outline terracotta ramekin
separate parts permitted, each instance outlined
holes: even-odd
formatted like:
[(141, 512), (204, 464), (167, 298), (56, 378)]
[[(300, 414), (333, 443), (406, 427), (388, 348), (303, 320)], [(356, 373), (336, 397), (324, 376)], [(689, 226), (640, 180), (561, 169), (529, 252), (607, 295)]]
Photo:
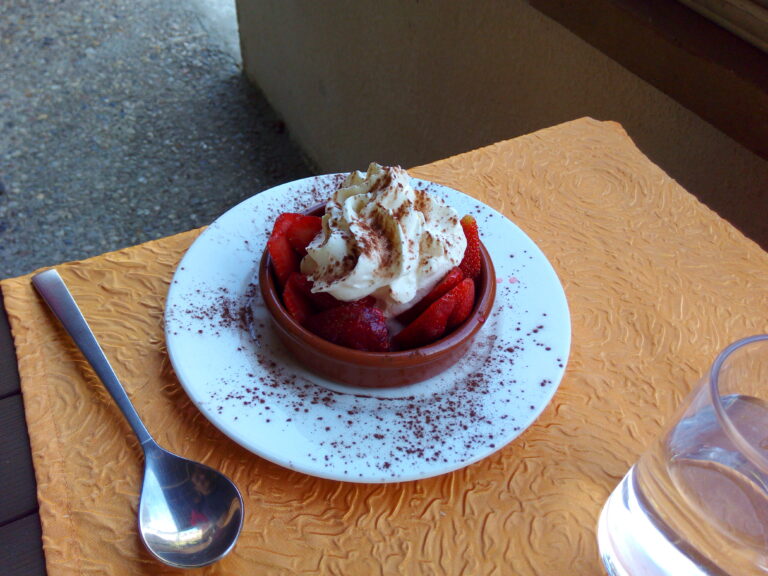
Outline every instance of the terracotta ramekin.
[(266, 249), (260, 263), (258, 279), (261, 293), (278, 335), (295, 359), (320, 376), (336, 383), (368, 388), (388, 388), (413, 384), (430, 378), (450, 368), (467, 352), (470, 345), (490, 314), (495, 300), (496, 280), (493, 264), (485, 246), (481, 244), (480, 249), (482, 263), (480, 276), (476, 284), (475, 305), (467, 320), (448, 335), (429, 345), (409, 350), (383, 353), (361, 351), (333, 344), (313, 334), (297, 323), (284, 307), (273, 275), (270, 257)]

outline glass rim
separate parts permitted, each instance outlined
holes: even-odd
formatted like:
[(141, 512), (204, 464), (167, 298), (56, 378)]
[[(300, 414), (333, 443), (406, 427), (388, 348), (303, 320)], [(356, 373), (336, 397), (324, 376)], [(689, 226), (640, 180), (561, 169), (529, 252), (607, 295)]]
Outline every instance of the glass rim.
[(730, 418), (722, 404), (722, 399), (719, 389), (719, 375), (723, 364), (734, 352), (754, 343), (768, 341), (768, 334), (759, 334), (738, 340), (728, 346), (719, 354), (710, 368), (709, 389), (712, 403), (717, 417), (727, 436), (744, 455), (756, 465), (768, 471), (768, 457), (754, 447), (750, 441), (745, 438)]

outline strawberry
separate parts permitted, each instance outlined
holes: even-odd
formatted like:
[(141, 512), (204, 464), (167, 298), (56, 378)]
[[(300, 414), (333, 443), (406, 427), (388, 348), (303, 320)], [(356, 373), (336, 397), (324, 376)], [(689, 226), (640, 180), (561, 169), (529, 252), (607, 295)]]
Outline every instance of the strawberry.
[(285, 285), (282, 296), (283, 304), (289, 313), (299, 324), (304, 325), (307, 319), (313, 313), (310, 303), (304, 294), (300, 285), (301, 281), (304, 277), (298, 272), (294, 272), (288, 279)]
[(377, 352), (384, 352), (389, 350), (389, 333), (383, 312), (377, 308), (351, 303), (346, 303), (311, 316), (307, 319), (306, 328), (322, 338), (335, 344), (361, 350)]
[(429, 307), (429, 305), (438, 299), (457, 285), (464, 279), (464, 274), (459, 267), (453, 267), (446, 275), (430, 292), (411, 308), (400, 314), (397, 318), (400, 323), (407, 326)]
[(375, 297), (371, 295), (364, 297), (353, 302), (355, 304), (363, 306), (371, 307), (375, 307), (377, 302)]
[(480, 255), (480, 247), (479, 233), (477, 223), (474, 217), (470, 215), (466, 215), (459, 221), (462, 227), (467, 241), (467, 246), (462, 260), (459, 266), (462, 270), (466, 278), (476, 278), (480, 273), (481, 262)]
[(442, 337), (446, 331), (449, 318), (454, 310), (456, 303), (454, 291), (451, 290), (434, 302), (420, 315), (395, 336), (392, 341), (394, 347), (403, 350), (430, 344)]
[(312, 292), (313, 282), (306, 276), (299, 273), (295, 274), (297, 287), (306, 299), (311, 303), (312, 307), (315, 311), (323, 311), (340, 305), (344, 302), (338, 300), (330, 294), (321, 292), (315, 293)]
[[(296, 272), (295, 276), (298, 277), (294, 280), (296, 286), (315, 311), (324, 311), (347, 303), (337, 299), (329, 293), (321, 292), (312, 292), (313, 282), (306, 276)], [(351, 303), (372, 307), (376, 305), (376, 299), (372, 296), (368, 296)]]
[(278, 284), (282, 287), (286, 286), (287, 281), (291, 274), (299, 269), (299, 257), (293, 249), (288, 239), (288, 232), (295, 220), (303, 215), (291, 213), (282, 213), (275, 221), (271, 235), (267, 243), (267, 247), (272, 260), (273, 269), (278, 280)]
[(302, 258), (306, 253), (306, 247), (322, 229), (322, 220), (319, 216), (305, 215), (301, 215), (293, 221), (287, 232), (288, 239), (291, 245), (298, 255)]
[(447, 329), (449, 330), (456, 327), (465, 321), (468, 317), (474, 305), (475, 299), (475, 285), (473, 279), (466, 278), (450, 291), (455, 297), (455, 306), (447, 322)]

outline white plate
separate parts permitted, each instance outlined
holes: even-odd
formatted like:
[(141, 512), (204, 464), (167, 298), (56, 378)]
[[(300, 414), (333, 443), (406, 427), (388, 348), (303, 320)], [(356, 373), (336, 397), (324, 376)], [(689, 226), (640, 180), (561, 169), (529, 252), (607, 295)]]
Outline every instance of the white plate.
[(187, 394), (204, 415), (227, 436), (255, 454), (290, 469), (320, 477), (344, 481), (379, 483), (421, 479), (460, 469), (499, 450), (532, 424), (554, 395), (564, 372), (570, 348), (570, 318), (564, 291), (546, 257), (520, 229), (501, 214), (461, 192), (414, 178), (414, 185), (442, 197), (461, 214), (471, 213), (477, 219), (483, 240), (493, 258), (498, 282), (494, 313), (478, 335), (471, 351), (452, 369), (428, 381), (403, 388), (375, 391), (349, 388), (319, 379), (292, 359), (277, 339), (256, 285), (256, 270), (274, 220), (280, 212), (297, 212), (327, 199), (345, 175), (328, 175), (299, 180), (263, 192), (230, 209), (203, 232), (186, 253), (173, 278), (166, 305), (166, 339), (173, 366)]

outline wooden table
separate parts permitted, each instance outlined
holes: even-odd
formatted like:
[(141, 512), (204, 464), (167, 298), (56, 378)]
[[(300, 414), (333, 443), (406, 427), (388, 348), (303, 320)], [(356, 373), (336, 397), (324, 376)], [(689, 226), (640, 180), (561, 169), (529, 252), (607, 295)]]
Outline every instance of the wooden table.
[(3, 495), (0, 499), (0, 564), (9, 576), (45, 574), (45, 562), (41, 545), (41, 532), (36, 493), (36, 487), (21, 394), (19, 377), (10, 329), (0, 293), (0, 431), (0, 467), (2, 474)]
[[(427, 480), (386, 485), (345, 484), (288, 471), (256, 457), (235, 445), (203, 419), (179, 388), (165, 352), (162, 327), (163, 301), (175, 266), (198, 232), (194, 231), (84, 261), (59, 266), (151, 431), (170, 449), (227, 471), (244, 489), (247, 513), (243, 536), (234, 553), (204, 574), (264, 573), (600, 574), (594, 525), (604, 500), (716, 355), (729, 341), (768, 330), (768, 254), (688, 194), (638, 151), (619, 125), (582, 119), (410, 170), (411, 174), (464, 191), (507, 215), (535, 241), (554, 265), (570, 302), (573, 338), (566, 374), (552, 402), (529, 430), (493, 456), (457, 472)], [(95, 380), (36, 297), (27, 277), (0, 282), (13, 331), (37, 482), (48, 573), (53, 574), (173, 574), (148, 558), (136, 536), (134, 516), (140, 475), (140, 452), (110, 401), (95, 394)], [(6, 431), (0, 444), (6, 492), (0, 503), (4, 574), (43, 573), (39, 526), (13, 359), (6, 341), (1, 357), (0, 419)], [(128, 351), (126, 338), (139, 342)]]

